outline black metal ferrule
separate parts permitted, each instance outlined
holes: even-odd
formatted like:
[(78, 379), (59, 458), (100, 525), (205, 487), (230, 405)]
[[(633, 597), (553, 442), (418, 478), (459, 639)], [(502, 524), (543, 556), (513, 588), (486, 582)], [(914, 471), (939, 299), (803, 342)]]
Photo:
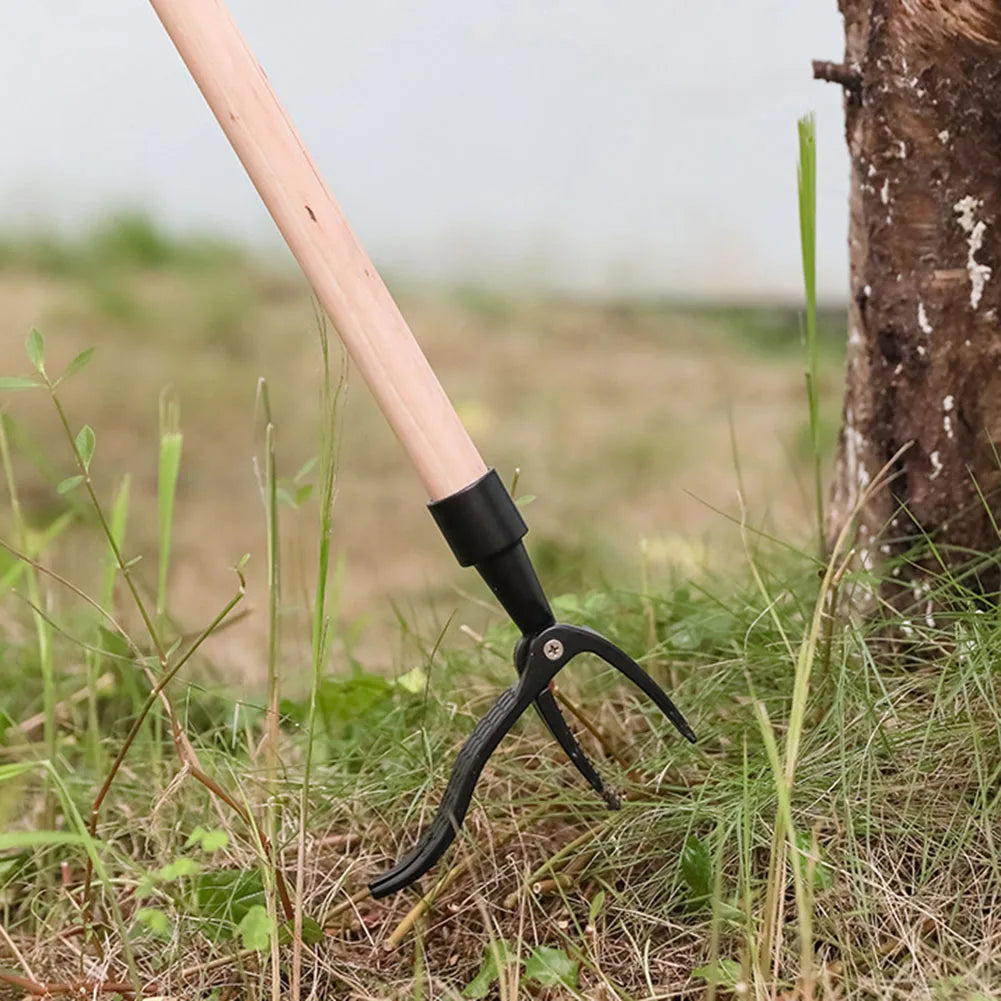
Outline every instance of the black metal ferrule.
[(524, 636), (533, 635), (553, 624), (554, 617), (522, 541), (528, 528), (517, 507), (495, 470), (491, 470), (480, 479), (457, 493), (430, 504), (429, 509), (460, 565), (475, 567)]

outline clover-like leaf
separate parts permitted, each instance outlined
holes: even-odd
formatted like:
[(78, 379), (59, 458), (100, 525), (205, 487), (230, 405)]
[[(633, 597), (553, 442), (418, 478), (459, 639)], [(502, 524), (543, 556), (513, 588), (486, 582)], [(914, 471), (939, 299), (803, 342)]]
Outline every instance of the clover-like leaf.
[(26, 351), (28, 358), (37, 371), (44, 372), (44, 341), (40, 332), (33, 327), (29, 332), (26, 339)]
[(85, 476), (77, 474), (64, 479), (57, 484), (56, 489), (58, 494), (63, 495), (70, 493), (83, 482)]
[[(308, 945), (315, 945), (322, 941), (325, 935), (322, 925), (314, 918), (308, 915), (303, 915), (302, 922), (302, 941)], [(279, 927), (279, 942), (284, 945), (290, 944), (293, 938), (294, 922), (288, 921)]]
[(84, 425), (77, 435), (75, 441), (76, 449), (85, 470), (89, 471), (90, 465), (96, 445), (96, 437), (95, 433), (90, 425)]
[(136, 920), (143, 925), (155, 936), (161, 938), (167, 938), (170, 934), (170, 925), (168, 917), (163, 911), (156, 908), (144, 907), (136, 911)]
[(492, 986), (499, 978), (504, 970), (514, 959), (514, 952), (507, 940), (499, 939), (487, 943), (485, 947), (481, 966), (476, 976), (463, 990), (463, 997), (474, 999), (481, 999), (487, 996)]
[(732, 990), (741, 981), (741, 965), (733, 959), (720, 959), (711, 964), (691, 970), (693, 976), (704, 978), (709, 984), (728, 988)]
[(157, 873), (157, 878), (161, 881), (172, 881), (187, 876), (193, 876), (199, 873), (201, 867), (196, 860), (184, 857), (181, 857), (161, 868)]
[(243, 948), (261, 951), (268, 949), (270, 942), (270, 937), (275, 924), (264, 906), (258, 904), (251, 907), (240, 921), (238, 926)]
[(526, 961), (524, 972), (526, 980), (532, 980), (543, 986), (555, 986), (562, 985), (575, 990), (578, 982), (579, 963), (568, 956), (563, 950), (545, 946), (536, 946)]
[(60, 381), (64, 380), (71, 377), (79, 372), (88, 365), (93, 356), (95, 348), (89, 347), (79, 353), (69, 364), (61, 376)]
[(6, 390), (13, 391), (40, 388), (43, 384), (34, 379), (22, 377), (0, 377), (0, 391)]

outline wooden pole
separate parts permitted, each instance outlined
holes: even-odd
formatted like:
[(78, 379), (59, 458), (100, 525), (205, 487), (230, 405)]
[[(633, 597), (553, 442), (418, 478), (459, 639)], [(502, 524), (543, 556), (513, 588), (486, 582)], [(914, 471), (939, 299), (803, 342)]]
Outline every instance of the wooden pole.
[(383, 412), (415, 466), (432, 502), (461, 490), (484, 475), (487, 469), (379, 274), (347, 222), (223, 0), (149, 0), (210, 107)]

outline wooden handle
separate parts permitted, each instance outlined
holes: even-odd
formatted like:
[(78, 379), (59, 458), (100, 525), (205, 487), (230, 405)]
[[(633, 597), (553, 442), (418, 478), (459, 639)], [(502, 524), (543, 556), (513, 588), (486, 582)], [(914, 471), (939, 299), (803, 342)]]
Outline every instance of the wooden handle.
[(222, 0), (149, 0), (210, 107), (383, 412), (415, 466), (432, 502), (461, 490), (484, 475), (487, 469), (379, 274), (347, 222), (240, 31)]

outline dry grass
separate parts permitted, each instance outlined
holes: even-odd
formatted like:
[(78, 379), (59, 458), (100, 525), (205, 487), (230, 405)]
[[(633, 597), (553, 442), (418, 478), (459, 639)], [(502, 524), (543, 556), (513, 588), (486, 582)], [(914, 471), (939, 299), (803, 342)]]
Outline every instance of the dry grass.
[[(971, 619), (966, 611), (925, 631), (910, 655), (848, 622), (835, 636), (830, 672), (815, 676), (794, 794), (795, 827), (815, 843), (821, 872), (813, 883), (812, 979), (802, 982), (791, 871), (783, 874), (782, 915), (774, 951), (755, 961), (763, 930), (771, 826), (776, 816), (775, 788), (754, 717), (759, 702), (783, 728), (793, 669), (752, 595), (731, 595), (729, 607), (667, 590), (658, 610), (653, 670), (676, 679), (675, 693), (704, 739), (692, 751), (651, 731), (640, 702), (578, 669), (566, 682), (568, 695), (593, 714), (606, 739), (627, 755), (623, 771), (586, 735), (587, 749), (631, 799), (620, 814), (607, 814), (574, 779), (532, 719), (497, 754), (457, 848), (436, 873), (461, 860), (468, 865), (395, 951), (383, 947), (416, 898), (361, 901), (330, 920), (348, 897), (407, 847), (434, 800), (456, 745), (510, 673), (497, 657), (455, 645), (432, 675), (431, 701), (401, 699), (367, 732), (370, 745), (358, 754), (355, 736), (332, 730), (321, 739), (321, 765), (314, 773), (304, 887), (304, 912), (327, 925), (327, 935), (304, 956), (303, 997), (453, 997), (473, 979), (490, 939), (505, 938), (527, 955), (537, 944), (560, 949), (580, 964), (579, 997), (638, 998), (705, 996), (706, 979), (694, 972), (718, 958), (729, 961), (755, 997), (986, 999), (1001, 976), (1001, 861), (996, 831), (1001, 691), (989, 664), (998, 624), (984, 615), (959, 647), (953, 637)], [(134, 890), (146, 874), (179, 858), (194, 857), (210, 870), (261, 871), (253, 836), (189, 780), (168, 782), (177, 771), (167, 766), (151, 788), (148, 768), (135, 761), (120, 782), (100, 834), (113, 885), (99, 895), (95, 921), (102, 957), (75, 937), (81, 873), (74, 850), (36, 856), (52, 870), (66, 861), (63, 887), (38, 874), (0, 902), (24, 965), (43, 980), (124, 978), (123, 939), (107, 906), (115, 898), (130, 934), (141, 982), (167, 997), (267, 998), (271, 975), (266, 953), (244, 953), (231, 936), (219, 942), (194, 900), (194, 878), (159, 884), (151, 899), (168, 916), (170, 932), (161, 940), (137, 923)], [(263, 805), (267, 771), (248, 744), (221, 721), (194, 734), (205, 767), (227, 771), (246, 801)], [(281, 748), (284, 864), (292, 875), (302, 734), (287, 721)], [(634, 645), (648, 623), (636, 596), (609, 598), (601, 613)], [(702, 898), (678, 859), (693, 836), (711, 857), (712, 900)], [(784, 626), (795, 630), (809, 585), (798, 575), (774, 585)], [(228, 831), (229, 844), (208, 856), (185, 844), (192, 829), (205, 823)], [(457, 717), (448, 708), (461, 672), (468, 678)], [(511, 634), (496, 630), (488, 640), (501, 647)], [(417, 710), (422, 730), (400, 721)], [(542, 997), (573, 996), (555, 989)]]
[[(237, 907), (260, 901), (276, 916), (275, 864), (324, 934), (303, 948), (298, 998), (456, 998), (473, 979), (491, 944), (503, 939), (522, 960), (544, 945), (575, 965), (578, 986), (541, 986), (518, 961), (506, 966), (489, 997), (923, 999), (981, 1001), (999, 996), (1001, 853), (996, 825), (1001, 771), (1001, 697), (993, 655), (1001, 636), (996, 608), (945, 578), (907, 610), (908, 644), (851, 616), (851, 590), (875, 588), (863, 571), (841, 579), (842, 614), (813, 654), (796, 656), (819, 603), (816, 562), (755, 535), (746, 553), (737, 527), (683, 491), (733, 512), (735, 432), (747, 507), (783, 539), (808, 538), (812, 505), (800, 360), (770, 332), (788, 332), (781, 313), (498, 300), (468, 293), (405, 296), (405, 307), (485, 451), (502, 471), (521, 467), (536, 555), (563, 618), (606, 630), (669, 687), (702, 739), (694, 749), (674, 739), (606, 674), (575, 667), (560, 684), (595, 726), (581, 741), (628, 800), (621, 813), (604, 813), (531, 718), (496, 753), (457, 846), (434, 875), (463, 866), (410, 932), (394, 936), (417, 897), (346, 901), (410, 844), (434, 804), (458, 745), (512, 673), (508, 658), (515, 637), (447, 561), (410, 474), (360, 387), (351, 387), (342, 422), (335, 550), (346, 560), (329, 674), (321, 683), (310, 793), (302, 816), (315, 510), (285, 511), (282, 722), (276, 746), (266, 744), (263, 677), (267, 651), (265, 561), (255, 555), (250, 616), (217, 637), (195, 670), (170, 684), (171, 706), (191, 748), (180, 764), (161, 711), (139, 733), (101, 813), (96, 844), (78, 836), (74, 807), (84, 815), (149, 686), (115, 660), (90, 705), (87, 651), (77, 642), (94, 624), (80, 602), (46, 578), (44, 610), (54, 623), (56, 756), (42, 767), (41, 686), (29, 613), (9, 594), (2, 605), (0, 752), (0, 998), (22, 998), (34, 983), (59, 984), (90, 998), (103, 986), (168, 998), (291, 998), (291, 947), (274, 926), (268, 943), (243, 949)], [(136, 571), (155, 590), (155, 417), (160, 386), (170, 383), (183, 404), (184, 458), (173, 551), (172, 610), (182, 633), (202, 625), (233, 591), (227, 566), (245, 550), (264, 556), (264, 515), (250, 460), (262, 447), (252, 408), (258, 375), (269, 378), (280, 474), (290, 476), (315, 450), (319, 374), (312, 307), (302, 286), (231, 255), (198, 264), (184, 254), (168, 263), (104, 262), (54, 271), (15, 262), (0, 273), (9, 327), (45, 327), (54, 371), (80, 348), (98, 342), (101, 357), (62, 394), (68, 412), (96, 427), (95, 475), (105, 497), (125, 469), (135, 474), (127, 552), (148, 555)], [(62, 510), (51, 484), (72, 470), (45, 402), (20, 395), (12, 409), (18, 483), (36, 529)], [(74, 532), (44, 557), (90, 593), (98, 587), (102, 551), (83, 508)], [(768, 746), (803, 725), (782, 785)], [(19, 335), (0, 344), (0, 373), (24, 372)], [(821, 368), (830, 425), (839, 366), (832, 351)], [(84, 906), (87, 850), (97, 862), (92, 903)], [(193, 761), (233, 802), (195, 780)], [(754, 560), (760, 584), (745, 591), (747, 557)], [(783, 789), (790, 789), (789, 825), (780, 822)], [(308, 833), (300, 872), (296, 842), (301, 825)], [(259, 836), (270, 823), (277, 864)], [(352, 632), (360, 615), (369, 618), (364, 640)], [(61, 819), (40, 843), (48, 812)], [(413, 667), (410, 688), (390, 681)]]

